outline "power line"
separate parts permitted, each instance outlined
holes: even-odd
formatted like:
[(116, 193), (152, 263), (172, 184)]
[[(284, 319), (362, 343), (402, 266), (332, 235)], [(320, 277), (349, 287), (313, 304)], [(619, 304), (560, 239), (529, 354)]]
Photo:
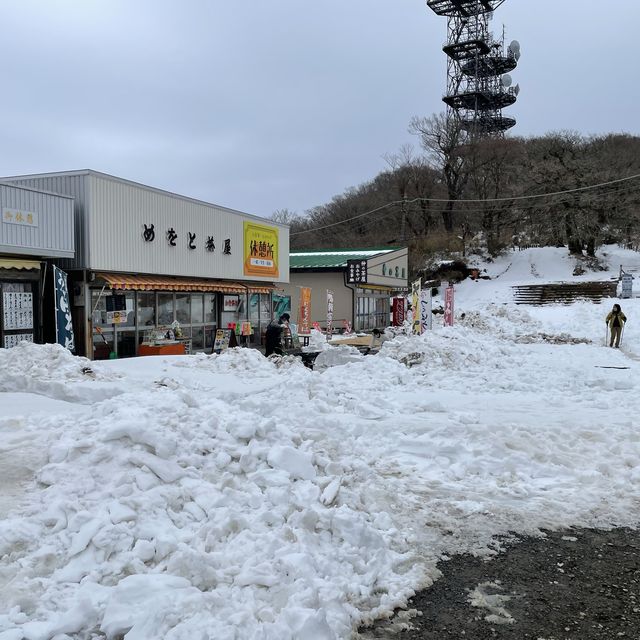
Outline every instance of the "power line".
[[(326, 225), (291, 233), (291, 237), (303, 234), (330, 228), (353, 221), (385, 209), (392, 206), (403, 204), (411, 204), (419, 202), (447, 203), (452, 202), (456, 204), (475, 203), (508, 202), (537, 199), (570, 194), (592, 190), (617, 184), (640, 178), (640, 174), (587, 186), (549, 193), (497, 198), (471, 199), (459, 199), (455, 200), (439, 198), (416, 198), (409, 200), (399, 200), (390, 202), (368, 211), (340, 221)], [(435, 213), (445, 211), (444, 210), (431, 210)]]

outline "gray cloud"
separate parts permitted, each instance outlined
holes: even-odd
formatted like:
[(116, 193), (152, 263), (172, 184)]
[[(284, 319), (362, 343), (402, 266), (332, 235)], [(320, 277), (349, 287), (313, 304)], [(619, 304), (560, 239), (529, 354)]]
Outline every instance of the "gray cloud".
[[(415, 140), (406, 132), (410, 117), (441, 111), (445, 80), (445, 57), (441, 50), (446, 34), (446, 21), (428, 10), (423, 0), (325, 0), (313, 3), (296, 0), (54, 0), (23, 0), (0, 7), (0, 53), (3, 61), (0, 175), (88, 167), (264, 216), (282, 207), (302, 212), (374, 176), (386, 166), (381, 156)], [(523, 87), (518, 103), (508, 111), (518, 119), (516, 135), (542, 134), (550, 130), (573, 129), (586, 134), (613, 131), (639, 132), (635, 110), (639, 92), (631, 76), (638, 56), (635, 27), (640, 17), (640, 4), (633, 0), (610, 0), (604, 11), (596, 0), (507, 0), (494, 16), (494, 31), (506, 24), (507, 39), (520, 39), (523, 55), (513, 78)]]

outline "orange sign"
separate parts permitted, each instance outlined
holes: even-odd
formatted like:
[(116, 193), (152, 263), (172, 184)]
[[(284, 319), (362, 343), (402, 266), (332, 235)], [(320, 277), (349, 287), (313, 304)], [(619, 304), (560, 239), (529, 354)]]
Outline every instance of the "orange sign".
[(310, 333), (311, 321), (311, 289), (307, 287), (300, 287), (300, 303), (298, 313), (298, 333), (306, 334)]

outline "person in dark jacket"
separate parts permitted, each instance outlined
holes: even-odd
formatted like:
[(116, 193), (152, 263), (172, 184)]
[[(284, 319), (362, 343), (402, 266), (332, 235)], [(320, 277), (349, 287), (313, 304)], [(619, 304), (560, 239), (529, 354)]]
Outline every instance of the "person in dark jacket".
[(615, 342), (615, 347), (619, 348), (623, 328), (627, 319), (624, 313), (623, 313), (619, 304), (614, 304), (611, 312), (606, 316), (606, 322), (609, 328), (610, 336), (610, 347), (614, 347), (614, 340)]
[(279, 318), (277, 322), (273, 321), (270, 322), (266, 329), (265, 336), (265, 356), (269, 356), (273, 354), (283, 355), (284, 351), (283, 342), (283, 335), (285, 327), (288, 325), (290, 318), (290, 314), (284, 313)]

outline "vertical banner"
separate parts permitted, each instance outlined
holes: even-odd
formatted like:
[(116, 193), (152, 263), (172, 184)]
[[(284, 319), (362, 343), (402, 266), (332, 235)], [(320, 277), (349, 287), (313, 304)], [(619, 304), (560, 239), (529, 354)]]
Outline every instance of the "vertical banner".
[(327, 329), (327, 336), (329, 336), (329, 340), (332, 333), (333, 323), (334, 301), (334, 294), (332, 290), (327, 290), (327, 321), (326, 325)]
[(421, 280), (417, 280), (412, 283), (411, 288), (412, 321), (412, 334), (421, 335), (421, 318), (420, 307), (421, 285)]
[(429, 289), (422, 289), (420, 296), (421, 333), (432, 329), (432, 295), (430, 287)]
[(399, 327), (403, 326), (405, 319), (405, 299), (401, 297), (393, 297), (392, 312), (393, 315), (392, 320), (393, 326)]
[(56, 341), (60, 344), (72, 352), (75, 351), (74, 337), (67, 282), (67, 273), (53, 266), (55, 294)]
[(444, 320), (445, 326), (453, 326), (454, 322), (454, 290), (453, 285), (449, 285), (445, 290)]
[(305, 287), (300, 287), (300, 303), (298, 313), (298, 333), (306, 334), (310, 333), (311, 323), (311, 288)]

